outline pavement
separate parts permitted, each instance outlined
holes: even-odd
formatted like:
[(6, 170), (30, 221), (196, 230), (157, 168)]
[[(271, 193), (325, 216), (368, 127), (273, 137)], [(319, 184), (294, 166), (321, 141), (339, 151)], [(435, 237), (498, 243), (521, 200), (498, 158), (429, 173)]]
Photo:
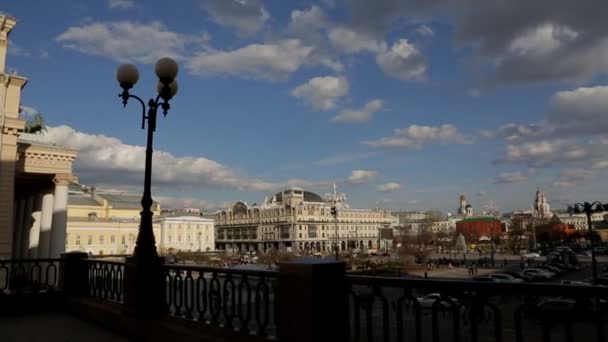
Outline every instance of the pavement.
[[(472, 278), (468, 273), (468, 268), (450, 268), (446, 266), (442, 266), (441, 268), (430, 271), (426, 271), (428, 278), (450, 278), (457, 279)], [(477, 276), (481, 276), (492, 273), (500, 271), (500, 269), (477, 269)], [(425, 270), (416, 271), (409, 272), (407, 273), (420, 276), (424, 276)]]
[(108, 341), (117, 342), (129, 342), (132, 341), (98, 326), (81, 320), (75, 317), (66, 314), (50, 313), (45, 313), (41, 314), (36, 314), (4, 318), (0, 319), (0, 341), (5, 342), (104, 342)]

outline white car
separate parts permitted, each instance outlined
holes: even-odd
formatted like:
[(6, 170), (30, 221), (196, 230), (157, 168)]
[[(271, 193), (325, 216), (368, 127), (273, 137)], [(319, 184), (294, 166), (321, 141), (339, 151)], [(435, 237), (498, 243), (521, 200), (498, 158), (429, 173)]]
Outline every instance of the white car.
[[(434, 303), (442, 297), (439, 293), (432, 293), (422, 297), (418, 297), (417, 299), (422, 309), (432, 309)], [(446, 309), (451, 307), (451, 304), (450, 304), (444, 300), (439, 305), (443, 308), (441, 309)], [(450, 300), (457, 305), (459, 304), (458, 299), (449, 297)]]
[(494, 279), (498, 280), (499, 282), (518, 283), (522, 283), (523, 281), (522, 279), (516, 278), (508, 274), (498, 273), (488, 274), (487, 276)]
[(542, 256), (538, 253), (532, 252), (527, 253), (523, 254), (523, 257), (528, 258), (537, 258)]

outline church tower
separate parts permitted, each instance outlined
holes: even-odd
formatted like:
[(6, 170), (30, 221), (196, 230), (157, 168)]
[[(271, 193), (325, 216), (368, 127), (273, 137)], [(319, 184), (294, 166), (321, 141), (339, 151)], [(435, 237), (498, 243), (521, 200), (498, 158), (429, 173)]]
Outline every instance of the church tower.
[(461, 194), (459, 198), (459, 205), (458, 214), (465, 215), (467, 214), (467, 203), (466, 198), (464, 194)]

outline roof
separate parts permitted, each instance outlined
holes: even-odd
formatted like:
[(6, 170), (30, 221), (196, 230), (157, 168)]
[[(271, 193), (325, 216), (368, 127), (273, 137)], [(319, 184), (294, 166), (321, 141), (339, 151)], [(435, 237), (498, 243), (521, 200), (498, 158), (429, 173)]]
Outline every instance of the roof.
[(481, 217), (474, 217), (466, 218), (460, 221), (461, 222), (475, 222), (479, 221), (492, 222), (496, 221), (501, 222), (498, 218), (492, 217), (485, 217), (479, 216)]
[(99, 197), (108, 201), (108, 204), (115, 209), (137, 209), (141, 208), (141, 195), (112, 194), (98, 194)]
[[(322, 197), (312, 192), (307, 191), (303, 191), (304, 199), (304, 201), (309, 202), (325, 202)], [(282, 196), (283, 192), (280, 192), (276, 194), (275, 193), (276, 199), (278, 202), (282, 202)], [(284, 191), (292, 190), (294, 189), (288, 189)]]
[(79, 194), (69, 194), (68, 199), (68, 205), (91, 206), (99, 206), (100, 204), (92, 198), (89, 196), (87, 196)]

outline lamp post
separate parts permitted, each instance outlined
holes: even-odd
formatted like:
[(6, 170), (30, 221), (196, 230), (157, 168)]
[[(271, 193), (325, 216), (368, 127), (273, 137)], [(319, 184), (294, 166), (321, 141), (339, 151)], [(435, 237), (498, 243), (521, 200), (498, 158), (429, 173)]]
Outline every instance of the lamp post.
[(592, 266), (593, 282), (596, 283), (597, 281), (597, 263), (595, 251), (594, 246), (594, 242), (593, 229), (592, 224), (591, 215), (596, 212), (601, 212), (608, 209), (608, 204), (603, 204), (597, 201), (592, 203), (586, 202), (580, 203), (576, 203), (568, 207), (568, 211), (570, 215), (583, 213), (586, 215), (591, 248)]
[[(147, 121), (147, 139), (145, 161), (145, 174), (143, 195), (141, 200), (142, 208), (139, 228), (132, 258), (128, 258), (125, 273), (125, 304), (139, 315), (147, 317), (153, 317), (161, 314), (164, 306), (162, 276), (162, 271), (160, 266), (163, 262), (156, 250), (152, 219), (153, 213), (151, 208), (153, 204), (151, 193), (151, 185), (153, 142), (153, 136), (156, 128), (157, 114), (158, 109), (161, 108), (165, 117), (170, 108), (169, 102), (177, 92), (178, 86), (175, 78), (179, 72), (177, 64), (172, 58), (162, 58), (155, 64), (155, 72), (158, 77), (157, 92), (156, 98), (150, 98), (147, 104), (139, 97), (130, 93), (130, 89), (139, 81), (139, 72), (133, 64), (121, 64), (117, 70), (116, 78), (122, 90), (119, 95), (125, 108), (130, 99), (134, 99), (142, 105), (142, 129), (146, 129)], [(132, 275), (133, 279), (126, 279)]]

